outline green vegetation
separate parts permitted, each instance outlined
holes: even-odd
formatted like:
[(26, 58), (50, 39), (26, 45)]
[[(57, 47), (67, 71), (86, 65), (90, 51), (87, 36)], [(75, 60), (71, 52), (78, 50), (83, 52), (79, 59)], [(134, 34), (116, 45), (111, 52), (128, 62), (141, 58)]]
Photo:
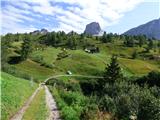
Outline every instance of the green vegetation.
[(151, 64), (146, 61), (138, 60), (136, 59), (132, 60), (134, 59), (119, 58), (119, 61), (122, 66), (125, 66), (123, 67), (128, 69), (128, 72), (129, 70), (132, 74), (143, 75), (151, 71), (156, 70), (160, 70), (159, 67), (153, 64)]
[(67, 51), (70, 53), (70, 57), (69, 55), (68, 57), (64, 59), (58, 60), (55, 62), (55, 66), (57, 69), (57, 70), (65, 72), (68, 70), (72, 71), (75, 74), (89, 75), (93, 75), (97, 73), (97, 72), (101, 72), (103, 70), (104, 66), (104, 64), (97, 56), (91, 55), (80, 50), (75, 50), (73, 51)]
[(37, 82), (39, 82), (43, 81), (50, 76), (52, 76), (54, 72), (52, 72), (54, 71), (48, 68), (44, 67), (37, 63), (28, 59), (28, 60), (22, 62), (18, 64), (16, 64), (14, 65), (17, 70), (18, 71), (22, 71), (32, 77), (36, 79)]
[(44, 88), (41, 88), (39, 92), (37, 94), (34, 99), (31, 103), (31, 104), (27, 110), (26, 110), (24, 115), (22, 119), (25, 120), (45, 120), (48, 116), (47, 117), (48, 113), (48, 110), (46, 106), (45, 97), (45, 93)]
[[(62, 31), (57, 32), (50, 32), (46, 34), (27, 34), (29, 41), (26, 38), (26, 34), (8, 34), (2, 37), (2, 71), (4, 71), (15, 76), (22, 77), (26, 79), (32, 79), (36, 82), (42, 82), (47, 78), (59, 74), (67, 74), (67, 71), (71, 71), (72, 74), (102, 76), (106, 77), (103, 79), (97, 79), (74, 77), (62, 77), (58, 79), (54, 79), (47, 82), (50, 90), (56, 99), (62, 119), (67, 120), (77, 120), (84, 119), (82, 120), (113, 119), (119, 119), (128, 120), (131, 116), (141, 120), (151, 120), (160, 119), (159, 111), (160, 105), (159, 101), (160, 97), (159, 95), (160, 87), (159, 89), (160, 63), (160, 42), (157, 40), (149, 39), (142, 35), (140, 36), (133, 36), (119, 35), (105, 32), (103, 36), (92, 36), (84, 34), (78, 34), (73, 31), (67, 34)], [(32, 106), (28, 110), (25, 116), (26, 119), (39, 119), (39, 115), (42, 111), (44, 118), (45, 116), (46, 110), (43, 111), (44, 103), (43, 96), (45, 95), (41, 91), (36, 98), (38, 102), (33, 101)], [(112, 55), (118, 56), (115, 59)], [(97, 52), (93, 52), (96, 47)], [(8, 94), (12, 93), (10, 90)], [(35, 117), (34, 114), (38, 114)]]
[(30, 97), (36, 88), (38, 87), (37, 84), (32, 81), (27, 80), (15, 77), (6, 73), (2, 72), (1, 75), (2, 75), (1, 78), (2, 83), (1, 86), (2, 91), (1, 98), (1, 105), (2, 114), (1, 118), (2, 120), (6, 120), (8, 119), (18, 111), (29, 97)]
[(30, 39), (26, 34), (25, 36), (22, 44), (22, 48), (20, 52), (21, 58), (21, 60), (26, 60), (28, 58), (29, 54), (31, 51), (31, 43)]
[(49, 64), (53, 64), (56, 59), (58, 54), (61, 50), (57, 48), (49, 47), (48, 47), (43, 50), (37, 50), (33, 51), (32, 55), (31, 56), (32, 59), (36, 61), (36, 60), (38, 57), (42, 57), (42, 58), (44, 62)]
[[(137, 119), (141, 119), (150, 120), (159, 119), (159, 111), (160, 105), (159, 101), (160, 97), (158, 93), (160, 84), (159, 80), (160, 78), (160, 72), (150, 72), (147, 76), (136, 78), (127, 78), (122, 76), (121, 70), (116, 57), (113, 56), (111, 60), (110, 64), (108, 64), (104, 73), (104, 79), (88, 79), (82, 78), (84, 79), (78, 81), (70, 78), (68, 81), (66, 78), (60, 79), (54, 79), (47, 82), (47, 83), (57, 102), (61, 115), (64, 120), (73, 120), (73, 119), (77, 120), (84, 119), (82, 120), (103, 119), (110, 119), (108, 120), (115, 119), (130, 119), (130, 117), (136, 117)], [(103, 113), (99, 118), (99, 115), (101, 112)]]
[[(84, 96), (81, 94), (77, 92), (69, 92), (62, 90), (57, 91), (56, 89), (52, 90), (52, 91), (56, 98), (56, 100), (58, 104), (58, 106), (60, 110), (60, 112), (62, 119), (67, 120), (79, 120), (81, 114), (84, 109), (85, 105), (86, 105), (85, 96)], [(56, 93), (57, 92), (57, 95)]]
[[(49, 88), (51, 92), (54, 96), (56, 100), (58, 107), (60, 111), (61, 118), (65, 120), (79, 120), (84, 118), (81, 116), (85, 114), (85, 112), (88, 112), (92, 109), (92, 115), (95, 116), (94, 113), (94, 109), (96, 110), (97, 105), (94, 104), (90, 105), (90, 101), (86, 96), (85, 97), (81, 91), (81, 89), (78, 82), (73, 80), (65, 81), (64, 81), (60, 79), (59, 80), (54, 79), (54, 80), (48, 82), (50, 83), (46, 83), (50, 85)], [(56, 84), (55, 88), (54, 86), (53, 88), (55, 82)], [(89, 111), (85, 111), (88, 109)], [(90, 106), (91, 108), (89, 108)]]
[[(2, 55), (3, 71), (5, 71), (12, 74), (10, 69), (14, 66), (15, 71), (19, 71), (26, 76), (27, 79), (32, 77), (35, 81), (39, 82), (54, 74), (62, 74), (67, 73), (65, 72), (69, 70), (74, 74), (95, 75), (100, 74), (104, 71), (105, 66), (109, 61), (113, 53), (118, 56), (118, 60), (122, 69), (123, 69), (122, 73), (126, 76), (140, 75), (144, 75), (153, 70), (159, 70), (160, 66), (158, 61), (154, 60), (159, 56), (159, 47), (155, 47), (160, 43), (155, 40), (151, 42), (148, 42), (146, 36), (128, 36), (118, 35), (110, 33), (111, 34), (105, 34), (101, 37), (94, 37), (83, 34), (79, 35), (73, 31), (67, 34), (63, 32), (52, 32), (45, 35), (37, 34), (39, 35), (26, 34), (28, 35), (22, 34), (8, 34), (2, 37), (2, 45), (3, 43), (2, 52), (6, 53)], [(32, 49), (32, 52), (30, 52), (25, 61), (21, 62), (19, 61), (23, 48), (27, 48), (28, 50)], [(90, 46), (94, 46), (99, 48), (99, 53), (90, 54), (85, 52), (84, 49)], [(146, 51), (147, 46), (152, 43), (152, 48), (148, 51)], [(133, 40), (134, 45), (128, 45), (127, 41)], [(22, 42), (26, 40), (31, 43)], [(17, 76), (18, 72), (13, 75)], [(25, 47), (26, 46), (30, 45), (29, 47)], [(136, 62), (138, 64), (133, 64)]]

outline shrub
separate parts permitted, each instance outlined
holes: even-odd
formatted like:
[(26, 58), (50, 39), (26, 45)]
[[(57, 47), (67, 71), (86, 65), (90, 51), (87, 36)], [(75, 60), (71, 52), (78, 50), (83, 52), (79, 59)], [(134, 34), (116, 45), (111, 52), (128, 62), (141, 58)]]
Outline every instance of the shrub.
[(65, 120), (80, 120), (78, 115), (77, 114), (77, 113), (72, 107), (66, 106), (62, 109), (61, 114), (63, 115), (61, 117)]
[(36, 62), (41, 63), (43, 62), (43, 56), (39, 55), (35, 55), (37, 56), (33, 56), (31, 59)]
[(122, 119), (126, 119), (127, 118), (128, 120), (132, 109), (131, 104), (132, 101), (131, 100), (130, 96), (126, 94), (122, 94), (122, 95), (116, 97), (115, 101), (116, 103), (117, 109), (117, 113), (118, 117)]
[(55, 66), (44, 61), (42, 63), (41, 61), (41, 66), (46, 66), (44, 67), (51, 68), (51, 69)]
[(138, 116), (137, 114), (138, 119), (147, 120), (159, 120), (160, 118), (160, 100), (155, 98), (150, 92), (147, 88), (141, 92), (140, 96), (139, 107), (140, 105), (138, 112)]
[(51, 68), (51, 70), (54, 66), (53, 65), (48, 63), (45, 61), (44, 62), (43, 56), (39, 55), (35, 55), (37, 56), (33, 56), (32, 59), (34, 61), (41, 64), (41, 66), (48, 67), (46, 68)]
[(85, 106), (85, 98), (81, 93), (77, 92), (65, 91), (66, 92), (62, 91), (61, 90), (60, 95), (63, 99), (67, 105), (73, 105), (78, 104), (80, 106)]
[(137, 58), (138, 54), (137, 51), (134, 51), (132, 54), (132, 59), (133, 59)]
[(136, 82), (137, 83), (142, 86), (146, 83), (147, 84), (150, 86), (154, 86), (155, 85), (159, 87), (160, 87), (160, 72), (153, 71), (148, 74), (148, 75), (137, 79)]
[(97, 96), (89, 96), (91, 97), (87, 97), (89, 98), (87, 99), (85, 107), (81, 114), (81, 119), (84, 120), (95, 120), (97, 116), (98, 109), (98, 105), (96, 104), (97, 102)]
[(114, 114), (116, 113), (116, 106), (114, 100), (114, 99), (107, 95), (105, 95), (100, 101), (100, 106), (103, 111), (106, 111), (111, 113)]
[(79, 91), (80, 93), (81, 89), (79, 83), (75, 82), (71, 82), (69, 81), (65, 83), (64, 87), (68, 89), (66, 90), (73, 91), (77, 91), (78, 92)]

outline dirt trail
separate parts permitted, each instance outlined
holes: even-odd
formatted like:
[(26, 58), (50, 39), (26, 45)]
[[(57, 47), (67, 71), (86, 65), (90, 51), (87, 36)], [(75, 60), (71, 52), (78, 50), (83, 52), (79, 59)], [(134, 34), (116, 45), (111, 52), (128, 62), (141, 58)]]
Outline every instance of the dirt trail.
[(22, 120), (22, 118), (27, 108), (28, 108), (35, 96), (38, 92), (41, 87), (38, 87), (32, 95), (26, 102), (22, 108), (9, 120)]
[(61, 120), (59, 114), (59, 112), (57, 108), (56, 103), (49, 90), (47, 86), (46, 85), (44, 85), (48, 80), (55, 78), (61, 77), (63, 76), (74, 77), (78, 77), (93, 78), (104, 78), (99, 76), (95, 76), (79, 75), (55, 75), (57, 76), (53, 76), (46, 79), (44, 83), (39, 85), (39, 86), (32, 95), (26, 102), (23, 106), (10, 120), (22, 120), (22, 118), (27, 108), (28, 108), (35, 96), (38, 92), (43, 86), (43, 84), (44, 86), (45, 87), (46, 99), (46, 103), (50, 111), (49, 118), (48, 116), (47, 120)]
[(45, 85), (46, 98), (46, 102), (47, 106), (49, 109), (49, 116), (47, 120), (61, 120), (59, 114), (59, 112), (57, 108), (56, 103), (53, 97), (52, 96), (52, 95), (49, 90), (47, 86)]

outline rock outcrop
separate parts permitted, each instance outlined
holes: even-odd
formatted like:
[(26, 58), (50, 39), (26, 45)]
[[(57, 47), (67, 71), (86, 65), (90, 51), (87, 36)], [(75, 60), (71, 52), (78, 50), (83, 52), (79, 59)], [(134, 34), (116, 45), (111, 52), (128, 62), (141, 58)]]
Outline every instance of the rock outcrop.
[(86, 27), (84, 33), (87, 34), (97, 36), (102, 34), (102, 31), (100, 26), (98, 22), (93, 22), (91, 23), (86, 25)]

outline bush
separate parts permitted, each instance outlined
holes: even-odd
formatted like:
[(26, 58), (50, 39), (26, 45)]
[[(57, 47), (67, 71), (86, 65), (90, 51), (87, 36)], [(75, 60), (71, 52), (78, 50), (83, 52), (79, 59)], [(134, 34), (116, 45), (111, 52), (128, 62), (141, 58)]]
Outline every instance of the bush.
[(77, 113), (72, 107), (66, 106), (62, 109), (61, 114), (63, 115), (61, 117), (65, 120), (80, 120), (78, 115), (77, 114)]
[(62, 119), (67, 120), (79, 120), (83, 110), (84, 110), (84, 107), (86, 103), (85, 97), (81, 94), (78, 92), (74, 92), (61, 90), (55, 89), (57, 88), (52, 89), (52, 87), (49, 87), (54, 95), (54, 96), (56, 99), (58, 106), (58, 107), (60, 110), (61, 115)]
[(148, 75), (137, 79), (136, 82), (137, 83), (142, 86), (145, 84), (148, 84), (150, 86), (156, 86), (160, 87), (160, 72), (153, 71), (148, 74)]
[(137, 58), (138, 54), (137, 51), (134, 51), (132, 54), (132, 59), (133, 59)]
[(97, 116), (98, 109), (98, 105), (96, 104), (97, 102), (97, 96), (89, 96), (91, 97), (87, 97), (89, 98), (87, 99), (85, 107), (81, 114), (81, 119), (84, 120), (95, 120)]
[(42, 64), (40, 65), (48, 68), (51, 68), (51, 70), (54, 66), (53, 65), (48, 63), (44, 61), (43, 56), (39, 55), (32, 57), (32, 60), (36, 62)]
[(56, 84), (56, 88), (60, 89), (64, 89), (70, 91), (75, 91), (79, 92), (77, 91), (81, 92), (81, 90), (80, 86), (78, 82), (72, 81), (71, 80), (65, 81), (61, 79), (53, 79), (49, 81), (47, 82), (49, 83), (45, 83), (53, 86)]
[(159, 96), (160, 98), (159, 91), (160, 91), (159, 87), (153, 86), (155, 87), (150, 87), (150, 88), (146, 86), (141, 87), (137, 85), (132, 83), (133, 80), (129, 81), (123, 81), (117, 81), (113, 84), (109, 84), (109, 83), (105, 85), (105, 96), (100, 96), (99, 98), (100, 100), (98, 101), (99, 105), (99, 109), (100, 107), (102, 111), (106, 111), (111, 113), (111, 114), (116, 116), (119, 119), (127, 120), (130, 119), (131, 116), (134, 116), (138, 118), (136, 119), (143, 120), (158, 120), (160, 115), (160, 105)]
[(116, 112), (116, 106), (114, 100), (114, 99), (107, 95), (105, 95), (100, 101), (100, 108), (104, 111), (111, 112), (109, 113), (115, 114)]
[(121, 95), (116, 97), (115, 101), (116, 103), (117, 109), (117, 113), (118, 117), (122, 119), (127, 119), (125, 118), (129, 119), (130, 114), (132, 110), (132, 105), (131, 107), (132, 102), (131, 104), (132, 101), (129, 95), (125, 94), (123, 94)]
[(65, 91), (60, 91), (60, 95), (65, 102), (66, 104), (70, 106), (71, 105), (76, 105), (76, 104), (80, 106), (85, 106), (85, 98), (81, 93), (77, 92), (66, 91), (64, 92)]
[(54, 65), (48, 63), (44, 61), (42, 63), (41, 61), (41, 66), (42, 66), (53, 69)]
[(140, 95), (140, 96), (139, 107), (140, 105), (138, 112), (138, 116), (137, 114), (138, 119), (143, 120), (159, 120), (160, 118), (160, 100), (156, 98), (150, 93), (148, 89), (146, 89), (142, 91)]
[(73, 91), (77, 91), (78, 92), (79, 91), (80, 93), (81, 89), (79, 83), (73, 82), (68, 81), (68, 82), (65, 83), (64, 87), (68, 89), (66, 90)]
[(97, 91), (98, 91), (98, 84), (96, 80), (91, 80), (93, 79), (90, 80), (80, 81), (80, 85), (82, 90), (85, 95), (90, 95)]
[(35, 55), (37, 56), (33, 56), (31, 59), (36, 62), (41, 63), (43, 62), (43, 56), (39, 55)]

